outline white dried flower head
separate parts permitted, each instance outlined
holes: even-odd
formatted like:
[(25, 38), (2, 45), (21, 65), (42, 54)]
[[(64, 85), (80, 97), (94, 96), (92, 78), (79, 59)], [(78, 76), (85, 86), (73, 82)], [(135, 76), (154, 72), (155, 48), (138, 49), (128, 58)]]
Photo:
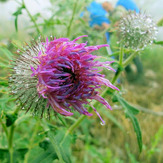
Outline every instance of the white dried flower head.
[(120, 37), (122, 45), (123, 45), (128, 48), (132, 48), (136, 50), (138, 50), (142, 49), (148, 45), (153, 43), (153, 39), (154, 41), (156, 39), (157, 29), (156, 24), (152, 19), (152, 18), (144, 13), (129, 12), (124, 18), (122, 18), (119, 24), (119, 29)]

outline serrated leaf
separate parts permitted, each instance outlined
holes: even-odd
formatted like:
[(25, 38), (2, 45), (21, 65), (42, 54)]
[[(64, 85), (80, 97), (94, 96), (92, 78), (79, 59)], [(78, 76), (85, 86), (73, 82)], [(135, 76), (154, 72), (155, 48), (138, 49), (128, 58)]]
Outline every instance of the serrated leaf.
[(140, 152), (142, 151), (142, 136), (141, 131), (137, 118), (133, 115), (129, 113), (126, 113), (128, 117), (131, 121), (133, 125), (135, 133), (136, 133), (137, 139), (138, 144)]
[(117, 95), (116, 95), (118, 100), (124, 109), (125, 109), (126, 117), (130, 119), (134, 128), (135, 134), (136, 132), (137, 140), (140, 152), (142, 151), (142, 136), (141, 131), (137, 118), (134, 116), (137, 115), (139, 112), (135, 107), (130, 104), (125, 100), (121, 97)]

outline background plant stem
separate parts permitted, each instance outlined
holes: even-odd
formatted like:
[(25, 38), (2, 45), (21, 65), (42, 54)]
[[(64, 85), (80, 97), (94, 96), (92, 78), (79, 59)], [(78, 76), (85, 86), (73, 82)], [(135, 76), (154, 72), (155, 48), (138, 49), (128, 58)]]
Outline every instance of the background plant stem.
[(39, 35), (40, 33), (41, 35), (41, 32), (34, 18), (29, 11), (26, 6), (24, 2), (24, 0), (22, 0), (24, 7), (26, 11), (32, 22), (33, 22), (36, 29)]
[(14, 150), (13, 149), (13, 139), (14, 133), (15, 125), (13, 124), (10, 129), (10, 131), (8, 139), (8, 145), (10, 156), (10, 163), (13, 163), (13, 154)]
[[(15, 127), (15, 122), (11, 125), (10, 130), (10, 131), (8, 135), (8, 148), (10, 155), (10, 163), (13, 163), (13, 151), (14, 153), (13, 146), (13, 139)], [(13, 114), (17, 114), (19, 110), (19, 107), (17, 107)]]
[(34, 131), (30, 140), (29, 146), (28, 147), (28, 151), (25, 156), (24, 163), (28, 163), (29, 153), (30, 155), (30, 150), (32, 149), (35, 137), (36, 137), (37, 132), (39, 128), (40, 123), (39, 119), (38, 119), (34, 128)]
[(70, 36), (72, 23), (73, 22), (76, 11), (78, 0), (76, 0), (75, 4), (74, 5), (72, 16), (69, 24), (67, 28), (67, 37), (69, 37)]

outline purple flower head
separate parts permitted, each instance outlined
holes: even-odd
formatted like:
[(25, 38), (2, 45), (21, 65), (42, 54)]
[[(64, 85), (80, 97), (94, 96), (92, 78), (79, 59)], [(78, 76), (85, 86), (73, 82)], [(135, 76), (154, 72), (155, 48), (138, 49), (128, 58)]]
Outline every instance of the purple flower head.
[[(85, 36), (81, 36), (72, 41), (67, 38), (61, 38), (50, 41), (47, 38), (45, 42), (36, 43), (36, 45), (31, 47), (23, 52), (20, 58), (16, 60), (15, 73), (12, 78), (15, 84), (18, 82), (22, 82), (24, 86), (28, 84), (26, 91), (22, 92), (22, 89), (20, 93), (18, 86), (14, 91), (18, 92), (19, 99), (23, 99), (21, 97), (29, 94), (34, 97), (28, 97), (27, 101), (22, 103), (28, 104), (27, 112), (30, 108), (34, 107), (36, 111), (39, 110), (39, 104), (46, 106), (43, 108), (48, 110), (51, 108), (56, 112), (65, 116), (69, 116), (73, 115), (73, 110), (75, 110), (82, 114), (89, 116), (93, 115), (87, 111), (86, 105), (89, 105), (97, 114), (103, 122), (99, 114), (94, 107), (90, 104), (91, 100), (96, 100), (106, 106), (106, 108), (111, 109), (111, 108), (107, 101), (99, 95), (98, 89), (103, 85), (104, 85), (113, 89), (118, 89), (107, 80), (104, 75), (99, 73), (104, 67), (110, 70), (114, 70), (109, 66), (111, 62), (108, 61), (104, 62), (97, 61), (98, 56), (91, 54), (92, 52), (109, 45), (87, 46), (87, 43), (76, 43), (76, 41), (82, 37), (87, 37)], [(25, 81), (23, 77), (25, 77), (27, 81)], [(35, 100), (34, 104), (31, 100)], [(35, 93), (31, 93), (34, 91), (35, 89)]]

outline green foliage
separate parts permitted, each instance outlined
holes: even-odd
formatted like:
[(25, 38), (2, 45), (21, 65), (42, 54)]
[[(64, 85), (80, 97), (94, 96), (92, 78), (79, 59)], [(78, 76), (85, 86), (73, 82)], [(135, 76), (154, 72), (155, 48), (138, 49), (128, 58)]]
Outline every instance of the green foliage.
[(131, 152), (128, 144), (125, 144), (125, 149), (126, 147), (127, 154), (131, 163), (139, 163), (136, 159), (135, 157)]
[(136, 115), (140, 112), (135, 108), (137, 107), (135, 107), (130, 104), (125, 100), (121, 97), (117, 95), (117, 98), (119, 102), (122, 106), (125, 111), (125, 113), (126, 117), (130, 119), (133, 125), (137, 138), (139, 149), (141, 153), (142, 149), (142, 136), (141, 131), (137, 118), (134, 116)]
[[(10, 92), (8, 78), (8, 74), (12, 71), (10, 63), (15, 56), (10, 50), (13, 50), (8, 45), (4, 46), (0, 46), (0, 117), (0, 162), (10, 162), (11, 153), (8, 149), (8, 144), (13, 142), (13, 158), (14, 162), (29, 162), (33, 163), (42, 162), (40, 163), (63, 162), (68, 163), (79, 162), (90, 163), (88, 162), (111, 163), (123, 163), (127, 162), (138, 163), (136, 155), (132, 153), (130, 145), (126, 144), (124, 148), (114, 141), (114, 135), (118, 135), (121, 142), (121, 136), (118, 132), (114, 133), (114, 128), (119, 130), (123, 135), (124, 131), (124, 127), (120, 121), (121, 112), (117, 115), (107, 110), (104, 106), (98, 105), (97, 109), (103, 117), (113, 124), (113, 128), (110, 124), (104, 125), (107, 128), (105, 133), (99, 133), (99, 120), (87, 118), (80, 124), (80, 128), (72, 134), (67, 134), (67, 128), (77, 121), (76, 118), (80, 116), (76, 114), (72, 117), (65, 117), (57, 115), (52, 117), (50, 121), (42, 119), (40, 120), (21, 110), (17, 113), (14, 112), (19, 109), (15, 102), (14, 96)], [(84, 37), (82, 41), (88, 41), (88, 45), (102, 44), (107, 42), (105, 41), (104, 36), (105, 31), (94, 30), (93, 28), (89, 27), (88, 22), (81, 18), (80, 14), (91, 1), (92, 0), (76, 1), (77, 4), (73, 15), (74, 1), (70, 0), (50, 0), (51, 6), (48, 10), (52, 17), (47, 18), (39, 12), (32, 16), (24, 4), (20, 4), (20, 7), (12, 14), (15, 18), (15, 28), (18, 33), (18, 18), (22, 15), (22, 11), (25, 9), (33, 25), (31, 26), (27, 26), (23, 33), (27, 32), (33, 38), (36, 32), (40, 30), (43, 34), (45, 36), (53, 35), (57, 37), (65, 37), (69, 35), (71, 40), (72, 39), (80, 35), (89, 35), (88, 39)], [(112, 93), (108, 95), (112, 97), (112, 102), (119, 102), (122, 106), (125, 112), (126, 118), (130, 119), (135, 131), (140, 151), (142, 150), (142, 137), (140, 127), (136, 116), (139, 112), (136, 107), (133, 106), (124, 99), (118, 95), (114, 96)], [(103, 62), (110, 60), (115, 60), (114, 66), (117, 68), (119, 64), (118, 61), (118, 57), (120, 50), (117, 38), (113, 34), (111, 47), (114, 52), (109, 56), (106, 48), (100, 49), (99, 55), (102, 56), (99, 60)], [(160, 150), (159, 146), (163, 133), (163, 128), (161, 127), (152, 140), (149, 148), (146, 154), (148, 161)], [(147, 53), (148, 57), (144, 54), (143, 58), (152, 60), (152, 64), (156, 71), (158, 70), (162, 70), (162, 55), (158, 56), (152, 50), (146, 51), (141, 53)], [(19, 49), (22, 47), (22, 41), (17, 41), (17, 35), (13, 34), (14, 40), (15, 47)], [(131, 49), (124, 49), (125, 57), (127, 57), (134, 51)], [(111, 127), (111, 136), (107, 141), (105, 136)], [(163, 46), (162, 41), (154, 41), (155, 44)], [(158, 26), (162, 26), (162, 19), (158, 22)], [(11, 136), (11, 128), (14, 128), (14, 134)], [(9, 140), (7, 135), (9, 135), (14, 139)], [(107, 71), (106, 76), (110, 77)], [(35, 22), (41, 20), (39, 24)], [(113, 55), (116, 59), (111, 58)], [(116, 30), (112, 29), (116, 34)], [(27, 41), (26, 38), (23, 40)], [(160, 49), (160, 54), (162, 54)]]
[(13, 125), (17, 118), (17, 114), (6, 114), (6, 126), (8, 127), (12, 125)]
[(54, 147), (55, 151), (56, 152), (60, 162), (62, 163), (63, 162), (69, 163), (71, 162), (70, 151), (70, 141), (67, 136), (62, 143), (62, 141), (64, 137), (65, 133), (65, 131), (60, 130), (54, 137), (54, 134), (50, 131), (48, 132), (48, 136), (51, 142), (53, 147)]
[(147, 156), (149, 160), (150, 160), (150, 159), (152, 156), (153, 155), (157, 152), (159, 152), (159, 147), (158, 149), (159, 144), (162, 139), (163, 135), (163, 124), (159, 129), (157, 133), (155, 135), (153, 139), (152, 141), (151, 139), (151, 147), (148, 151)]
[[(18, 162), (22, 162), (24, 159), (24, 157), (26, 153), (28, 150), (29, 149), (23, 148), (21, 149), (19, 149), (15, 150), (13, 154), (14, 158), (12, 159), (14, 159), (16, 163)], [(0, 149), (0, 162), (7, 163), (10, 161), (10, 157), (9, 152), (7, 149)]]
[(16, 12), (13, 13), (13, 16), (15, 16), (15, 27), (17, 33), (18, 31), (18, 15), (19, 17), (22, 13), (22, 10), (26, 8), (25, 7), (23, 3), (22, 6), (18, 8)]

